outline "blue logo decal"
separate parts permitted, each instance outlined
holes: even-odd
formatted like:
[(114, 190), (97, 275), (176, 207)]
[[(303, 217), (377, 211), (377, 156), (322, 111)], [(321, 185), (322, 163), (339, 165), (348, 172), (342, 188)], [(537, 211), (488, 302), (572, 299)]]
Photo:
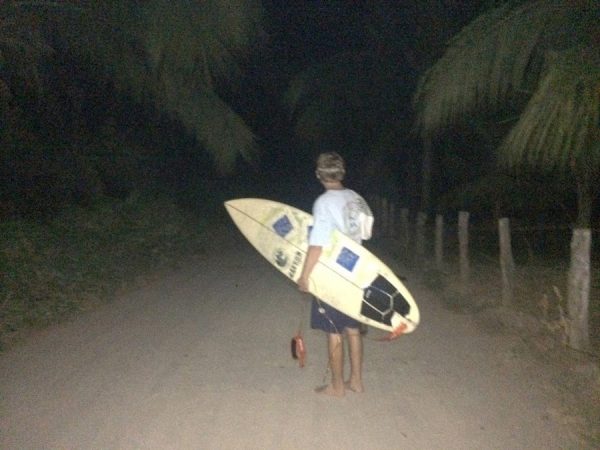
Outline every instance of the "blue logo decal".
[(273, 228), (274, 230), (279, 236), (284, 237), (293, 229), (293, 227), (290, 221), (286, 215), (284, 215), (273, 224)]
[(351, 272), (354, 268), (359, 258), (359, 256), (350, 250), (344, 247), (341, 251), (337, 258), (336, 262), (347, 270)]

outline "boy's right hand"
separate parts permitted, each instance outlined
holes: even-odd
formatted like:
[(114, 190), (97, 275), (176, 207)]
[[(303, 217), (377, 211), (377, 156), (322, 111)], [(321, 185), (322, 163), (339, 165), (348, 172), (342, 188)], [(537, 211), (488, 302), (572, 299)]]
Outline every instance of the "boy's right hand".
[(308, 278), (300, 277), (297, 283), (298, 285), (298, 289), (302, 292), (308, 293), (309, 291), (309, 283)]

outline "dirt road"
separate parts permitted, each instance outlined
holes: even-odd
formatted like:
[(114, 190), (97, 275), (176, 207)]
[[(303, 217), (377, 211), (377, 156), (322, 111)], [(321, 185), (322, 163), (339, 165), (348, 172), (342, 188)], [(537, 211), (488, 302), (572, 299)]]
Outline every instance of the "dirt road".
[(469, 316), (450, 312), (428, 291), (409, 278), (408, 283), (422, 310), (422, 323), (416, 332), (391, 343), (365, 341), (365, 394), (348, 393), (343, 399), (326, 398), (312, 393), (315, 386), (322, 384), (326, 369), (325, 340), (317, 331), (305, 331), (309, 363), (301, 370), (290, 357), (289, 342), (303, 314), (307, 316), (306, 298), (262, 259), (235, 231), (229, 230), (207, 250), (207, 254), (188, 267), (69, 322), (38, 333), (0, 356), (0, 448), (9, 449), (318, 449), (534, 449), (586, 448), (577, 431), (578, 419), (568, 414), (557, 388), (541, 375), (545, 367), (514, 352), (517, 336), (485, 332)]

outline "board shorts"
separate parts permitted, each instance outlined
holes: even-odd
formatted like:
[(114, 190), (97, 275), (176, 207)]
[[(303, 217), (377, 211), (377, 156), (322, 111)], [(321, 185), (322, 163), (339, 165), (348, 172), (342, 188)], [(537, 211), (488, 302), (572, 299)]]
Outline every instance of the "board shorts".
[(327, 303), (320, 301), (314, 296), (311, 307), (311, 329), (318, 329), (329, 333), (342, 334), (345, 328), (353, 328), (358, 329), (361, 323), (330, 306)]

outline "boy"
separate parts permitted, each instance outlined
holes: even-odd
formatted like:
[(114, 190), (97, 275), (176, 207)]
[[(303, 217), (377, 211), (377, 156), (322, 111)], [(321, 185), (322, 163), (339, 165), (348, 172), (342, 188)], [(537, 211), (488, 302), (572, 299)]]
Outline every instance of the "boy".
[[(320, 154), (318, 158), (316, 173), (317, 178), (325, 188), (325, 192), (318, 197), (313, 206), (314, 225), (309, 238), (309, 246), (304, 266), (298, 282), (299, 289), (304, 292), (308, 292), (310, 275), (320, 256), (323, 248), (329, 243), (332, 233), (337, 229), (358, 242), (369, 238), (372, 224), (372, 214), (364, 199), (357, 193), (344, 187), (342, 183), (345, 175), (345, 166), (342, 157), (334, 152)], [(339, 397), (344, 396), (346, 388), (356, 392), (363, 392), (362, 373), (362, 337), (359, 327), (359, 322), (344, 314), (315, 298), (311, 310), (311, 328), (326, 331), (328, 338), (329, 363), (331, 371), (331, 384), (316, 389), (316, 392)], [(344, 382), (343, 370), (344, 366), (344, 356), (343, 337), (344, 333), (348, 340), (350, 360), (350, 376), (348, 381)]]

